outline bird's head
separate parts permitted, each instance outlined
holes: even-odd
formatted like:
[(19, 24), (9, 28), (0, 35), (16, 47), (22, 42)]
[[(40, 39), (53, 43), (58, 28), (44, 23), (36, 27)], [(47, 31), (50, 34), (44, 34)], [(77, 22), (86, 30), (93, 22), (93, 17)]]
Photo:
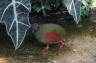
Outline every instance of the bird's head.
[(33, 33), (37, 31), (38, 31), (39, 27), (40, 26), (36, 23), (32, 23), (34, 24), (31, 24), (32, 31)]

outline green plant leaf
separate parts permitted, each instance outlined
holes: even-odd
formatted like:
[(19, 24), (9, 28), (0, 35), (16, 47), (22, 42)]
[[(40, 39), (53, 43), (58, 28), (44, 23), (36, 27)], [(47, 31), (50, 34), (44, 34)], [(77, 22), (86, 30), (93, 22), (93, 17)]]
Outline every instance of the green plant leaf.
[(96, 8), (96, 0), (92, 0), (92, 8)]
[(80, 20), (80, 15), (81, 5), (81, 3), (82, 5), (81, 0), (63, 0), (64, 5), (66, 6), (68, 11), (73, 17), (77, 24)]
[(26, 34), (26, 32), (30, 26), (29, 22), (29, 18), (28, 17), (29, 11), (31, 11), (30, 1), (28, 0), (1, 0), (0, 3), (0, 16), (2, 23), (4, 23), (6, 25), (6, 29), (8, 34), (11, 38), (15, 47), (15, 49), (19, 48), (24, 39), (24, 38)]

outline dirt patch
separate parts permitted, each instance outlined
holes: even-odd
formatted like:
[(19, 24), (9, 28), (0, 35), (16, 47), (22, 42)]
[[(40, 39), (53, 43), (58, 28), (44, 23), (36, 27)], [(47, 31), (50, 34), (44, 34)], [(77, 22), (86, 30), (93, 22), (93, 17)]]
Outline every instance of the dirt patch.
[(95, 58), (96, 54), (96, 42), (95, 44), (96, 40), (96, 37), (88, 36), (89, 35), (85, 36), (84, 35), (80, 36), (77, 36), (69, 40), (68, 46), (69, 45), (71, 49), (72, 50), (68, 52), (70, 53), (67, 53), (63, 55), (62, 55), (55, 59), (56, 61), (56, 63), (96, 63), (95, 60), (96, 62), (96, 56)]

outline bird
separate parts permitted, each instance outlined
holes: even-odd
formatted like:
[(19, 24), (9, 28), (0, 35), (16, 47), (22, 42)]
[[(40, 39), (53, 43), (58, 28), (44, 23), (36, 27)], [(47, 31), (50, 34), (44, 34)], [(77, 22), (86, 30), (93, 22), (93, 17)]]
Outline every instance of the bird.
[(45, 51), (48, 51), (50, 47), (50, 45), (54, 43), (58, 44), (60, 48), (64, 46), (64, 38), (66, 34), (65, 31), (65, 29), (61, 26), (57, 24), (50, 23), (46, 24), (41, 24), (33, 23), (32, 26), (32, 33), (34, 33), (34, 35), (38, 41), (39, 41), (44, 44), (45, 44), (47, 45), (43, 47), (44, 52)]

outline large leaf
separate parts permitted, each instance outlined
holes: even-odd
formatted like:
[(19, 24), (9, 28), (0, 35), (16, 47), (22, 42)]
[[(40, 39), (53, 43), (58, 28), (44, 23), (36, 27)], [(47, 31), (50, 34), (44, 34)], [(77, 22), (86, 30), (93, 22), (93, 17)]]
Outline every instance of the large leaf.
[(81, 0), (63, 0), (63, 2), (67, 8), (68, 11), (73, 17), (77, 24), (80, 20), (80, 16), (81, 4)]
[(19, 48), (19, 47), (24, 39), (24, 38), (26, 34), (26, 32), (30, 26), (29, 21), (28, 14), (29, 16), (29, 11), (31, 11), (30, 1), (28, 0), (0, 0), (0, 16), (1, 20), (0, 21), (6, 25), (6, 29), (8, 34), (11, 38), (16, 49)]
[(92, 0), (92, 8), (96, 8), (96, 0)]

